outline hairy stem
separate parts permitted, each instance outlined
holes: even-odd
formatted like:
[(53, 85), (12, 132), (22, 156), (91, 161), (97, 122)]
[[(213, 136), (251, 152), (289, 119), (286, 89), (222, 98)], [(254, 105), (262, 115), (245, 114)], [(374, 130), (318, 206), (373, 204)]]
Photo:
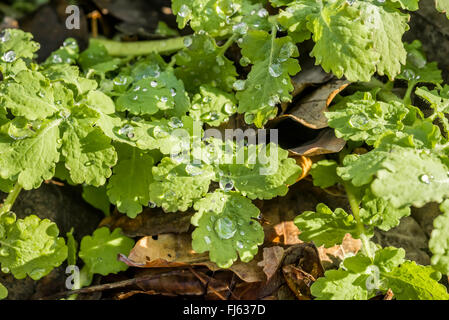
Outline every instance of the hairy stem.
[(356, 196), (352, 190), (352, 188), (349, 184), (345, 183), (344, 185), (352, 212), (357, 224), (357, 228), (362, 242), (362, 249), (368, 257), (373, 258), (373, 255), (372, 255), (368, 237), (366, 236), (365, 227), (362, 221), (361, 222), (360, 214), (359, 201)]
[(404, 103), (408, 105), (411, 104), (411, 95), (415, 86), (416, 86), (416, 82), (414, 81), (409, 81), (408, 83), (408, 87), (403, 99)]
[(16, 183), (13, 189), (5, 200), (3, 204), (0, 208), (0, 216), (10, 211), (14, 204), (16, 200), (22, 189), (22, 186), (18, 183)]
[(185, 47), (184, 42), (184, 37), (177, 37), (173, 38), (161, 40), (142, 41), (132, 42), (124, 42), (116, 41), (105, 39), (91, 39), (91, 41), (104, 45), (110, 56), (134, 56), (147, 55), (151, 53), (168, 54), (182, 49)]

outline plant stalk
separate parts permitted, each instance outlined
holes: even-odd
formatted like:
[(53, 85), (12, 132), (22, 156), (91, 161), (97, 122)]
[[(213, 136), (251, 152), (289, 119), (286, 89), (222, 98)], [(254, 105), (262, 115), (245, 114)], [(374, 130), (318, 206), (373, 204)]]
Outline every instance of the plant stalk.
[(89, 41), (98, 43), (103, 44), (110, 55), (119, 57), (124, 56), (134, 56), (147, 55), (151, 53), (168, 54), (182, 49), (185, 47), (184, 42), (184, 37), (178, 37), (174, 38), (160, 40), (141, 41), (133, 42), (123, 42), (105, 39), (92, 39)]
[(5, 200), (3, 204), (0, 208), (0, 216), (10, 211), (11, 211), (12, 208), (16, 200), (22, 189), (22, 186), (18, 183), (16, 183), (13, 189)]
[(360, 213), (359, 202), (355, 195), (352, 191), (350, 186), (346, 183), (344, 185), (352, 212), (357, 224), (357, 228), (362, 242), (362, 248), (365, 253), (368, 257), (372, 258), (374, 257), (371, 251), (371, 247), (370, 246), (368, 237), (366, 235), (365, 231), (365, 227), (362, 221), (361, 222)]

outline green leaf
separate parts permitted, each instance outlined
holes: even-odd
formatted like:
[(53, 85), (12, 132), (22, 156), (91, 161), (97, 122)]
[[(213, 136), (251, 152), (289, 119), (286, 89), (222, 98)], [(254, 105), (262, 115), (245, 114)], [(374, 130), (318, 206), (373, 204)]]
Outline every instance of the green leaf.
[(6, 146), (0, 150), (0, 176), (4, 179), (8, 179), (16, 177), (18, 182), (27, 190), (39, 187), (43, 180), (47, 180), (53, 178), (56, 163), (59, 161), (59, 154), (58, 150), (61, 143), (59, 140), (59, 126), (62, 120), (58, 119), (53, 121), (45, 120), (37, 129), (35, 134), (29, 137), (15, 139), (11, 138)]
[(245, 120), (249, 125), (253, 123), (260, 128), (270, 119), (274, 118), (277, 114), (276, 104), (283, 102), (288, 102), (292, 99), (290, 92), (294, 89), (289, 76), (297, 74), (300, 70), (299, 62), (294, 58), (299, 56), (298, 50), (289, 37), (276, 38), (276, 32), (268, 33), (264, 31), (253, 30), (248, 32), (239, 45), (242, 50), (242, 54), (253, 65), (243, 88), (239, 88), (235, 83), (234, 88), (241, 90), (235, 95), (239, 101), (238, 113), (246, 113)]
[(165, 212), (185, 211), (194, 204), (193, 202), (203, 197), (208, 192), (209, 186), (214, 175), (213, 169), (210, 165), (204, 164), (199, 165), (180, 163), (167, 157), (162, 159), (159, 165), (153, 168), (153, 174), (154, 182), (150, 184), (150, 200), (163, 208)]
[(385, 286), (392, 289), (394, 295), (397, 300), (448, 300), (449, 298), (446, 287), (439, 283), (438, 282), (442, 276), (430, 266), (423, 266), (417, 265), (415, 262), (407, 261), (398, 267), (394, 268), (391, 272), (383, 274), (386, 282)]
[(8, 295), (8, 291), (6, 287), (2, 284), (0, 282), (0, 300), (6, 299)]
[[(263, 199), (267, 200), (279, 196), (284, 196), (288, 191), (288, 186), (294, 184), (300, 176), (302, 169), (297, 165), (295, 160), (288, 157), (288, 151), (282, 149), (273, 143), (268, 144), (250, 145), (248, 147), (238, 146), (234, 149), (227, 152), (230, 156), (230, 160), (224, 159), (218, 166), (219, 170), (218, 174), (214, 179), (224, 185), (224, 181), (230, 182), (237, 191), (251, 199)], [(233, 151), (231, 155), (230, 151)]]
[(318, 247), (323, 245), (328, 248), (341, 243), (345, 235), (349, 232), (354, 238), (358, 238), (357, 224), (351, 215), (347, 214), (343, 209), (337, 208), (334, 212), (322, 203), (317, 205), (316, 212), (311, 211), (307, 211), (296, 217), (294, 221), (295, 224), (301, 232), (299, 238), (304, 241), (313, 241)]
[(329, 270), (325, 272), (325, 276), (318, 279), (314, 283), (311, 288), (311, 294), (316, 297), (316, 300), (368, 300), (368, 293), (365, 287), (365, 283), (369, 275), (362, 275), (355, 273), (351, 273), (347, 271), (339, 269), (340, 270)]
[(310, 172), (313, 178), (313, 182), (314, 186), (317, 186), (323, 188), (327, 188), (333, 186), (341, 181), (340, 177), (337, 175), (336, 170), (338, 166), (337, 162), (333, 160), (321, 160), (321, 161), (314, 163)]
[(433, 254), (431, 261), (432, 264), (435, 269), (445, 274), (449, 274), (449, 200), (445, 200), (440, 206), (440, 210), (444, 213), (436, 218), (433, 223), (434, 228), (431, 234), (429, 242), (429, 248)]
[(371, 146), (380, 139), (386, 133), (400, 131), (404, 128), (404, 120), (409, 113), (409, 109), (401, 103), (394, 101), (388, 103), (376, 100), (370, 92), (357, 92), (357, 93), (345, 99), (340, 103), (332, 107), (330, 112), (326, 112), (326, 116), (329, 120), (329, 126), (335, 129), (336, 136), (345, 140), (360, 141), (364, 141)]
[(441, 73), (436, 62), (428, 63), (425, 53), (422, 49), (422, 44), (418, 39), (409, 44), (405, 42), (405, 47), (407, 51), (407, 60), (405, 65), (401, 73), (397, 78), (412, 82), (415, 84), (420, 83), (426, 83), (439, 84), (443, 81)]
[(134, 245), (134, 240), (123, 235), (120, 228), (115, 229), (111, 234), (108, 228), (104, 227), (94, 231), (93, 236), (86, 236), (82, 239), (80, 247), (79, 256), (84, 262), (86, 267), (91, 274), (100, 274), (104, 276), (113, 273), (117, 273), (121, 271), (124, 271), (129, 267), (125, 264), (117, 259), (118, 254), (128, 255)]
[(70, 172), (70, 176), (72, 181), (77, 184), (85, 183), (94, 186), (98, 187), (104, 184), (106, 179), (112, 175), (111, 167), (115, 165), (117, 161), (117, 155), (111, 143), (111, 140), (98, 128), (93, 128), (89, 118), (81, 118), (83, 114), (76, 114), (71, 120), (65, 124), (63, 130), (62, 143), (63, 143), (61, 152), (64, 158), (66, 167)]
[(153, 181), (152, 169), (154, 164), (153, 158), (142, 150), (128, 146), (122, 146), (120, 149), (118, 164), (114, 167), (113, 174), (107, 186), (107, 194), (111, 202), (116, 205), (118, 210), (123, 213), (126, 213), (129, 217), (134, 218), (143, 210), (142, 206), (147, 206), (150, 200), (150, 185)]
[(380, 197), (389, 202), (396, 208), (401, 208), (412, 205), (420, 207), (427, 203), (432, 201), (441, 202), (445, 197), (449, 196), (447, 173), (449, 170), (447, 163), (447, 159), (441, 158), (435, 154), (424, 151), (396, 146), (391, 146), (376, 149), (366, 154), (359, 156), (347, 156), (344, 160), (344, 167), (336, 169), (342, 179), (351, 181), (356, 186), (361, 186), (369, 183), (373, 181), (371, 185), (371, 190), (376, 197)]
[(401, 218), (409, 216), (411, 212), (409, 207), (405, 207), (400, 209), (396, 208), (389, 202), (383, 198), (378, 197), (374, 196), (371, 190), (367, 189), (365, 194), (362, 200), (362, 207), (360, 210), (360, 216), (362, 220), (366, 225), (375, 226), (384, 231), (387, 231), (399, 225)]
[(172, 8), (173, 12), (177, 17), (178, 27), (182, 29), (190, 22), (191, 28), (197, 32), (202, 30), (214, 36), (222, 36), (230, 33), (232, 25), (230, 25), (231, 21), (231, 17), (237, 15), (241, 8), (243, 0), (172, 0)]
[(192, 224), (197, 227), (192, 234), (192, 246), (195, 251), (199, 253), (209, 251), (210, 260), (216, 263), (220, 268), (229, 268), (237, 259), (237, 252), (242, 262), (247, 262), (251, 261), (258, 251), (258, 246), (262, 244), (264, 239), (264, 233), (261, 225), (255, 220), (258, 216), (260, 212), (257, 207), (252, 204), (250, 200), (234, 192), (225, 192), (217, 191), (196, 202), (194, 207), (197, 212), (192, 218)]
[(0, 238), (0, 261), (3, 272), (10, 272), (18, 279), (24, 279), (28, 274), (33, 280), (37, 280), (50, 273), (53, 268), (60, 266), (67, 257), (67, 247), (63, 238), (58, 237), (59, 231), (57, 225), (46, 219), (42, 220), (33, 214), (23, 219), (16, 220), (15, 215), (12, 213), (3, 215), (0, 220), (1, 225), (5, 231)]
[(213, 126), (219, 126), (220, 124), (229, 120), (230, 115), (234, 114), (237, 110), (236, 104), (236, 100), (233, 95), (222, 91), (222, 90), (209, 86), (201, 86), (198, 93), (192, 98), (192, 106), (189, 114), (194, 120), (203, 122)]
[(436, 9), (441, 12), (446, 13), (446, 15), (449, 19), (449, 1), (447, 0), (435, 0)]
[(316, 63), (321, 65), (326, 72), (332, 71), (339, 78), (344, 76), (350, 81), (369, 81), (376, 70), (381, 75), (387, 75), (391, 79), (400, 73), (401, 67), (406, 61), (406, 52), (402, 43), (402, 37), (405, 31), (409, 28), (407, 24), (408, 16), (393, 7), (372, 1), (355, 1), (349, 4), (344, 1), (329, 1), (317, 3), (312, 0), (294, 1), (285, 12), (281, 13), (281, 21), (294, 35), (299, 40), (306, 39), (309, 35), (305, 27), (313, 34), (312, 39), (316, 43), (310, 55), (316, 58)]
[(17, 74), (19, 71), (27, 69), (25, 62), (21, 59), (25, 59), (29, 60), (33, 58), (36, 51), (39, 50), (40, 46), (36, 41), (32, 41), (33, 37), (31, 33), (27, 33), (19, 29), (5, 29), (0, 34), (0, 70), (5, 78)]
[(39, 72), (35, 71), (25, 70), (20, 72), (13, 78), (9, 79), (1, 84), (0, 105), (10, 110), (16, 116), (23, 116), (30, 120), (43, 119), (50, 116), (59, 111), (59, 106), (57, 105), (56, 90), (63, 90), (63, 89), (52, 86), (48, 80)]
[(72, 91), (77, 92), (78, 96), (82, 95), (97, 88), (97, 82), (80, 76), (78, 67), (65, 64), (56, 64), (47, 66), (42, 71), (45, 77), (46, 77), (53, 82), (58, 81), (62, 82), (68, 86)]
[(117, 70), (122, 62), (120, 58), (114, 58), (109, 55), (104, 45), (91, 39), (88, 49), (82, 52), (79, 56), (78, 62), (84, 72), (88, 72), (92, 74), (96, 74), (103, 78), (105, 77), (106, 73)]
[(307, 28), (307, 24), (309, 20), (309, 17), (312, 17), (320, 12), (320, 3), (315, 1), (303, 0), (297, 0), (295, 1), (285, 1), (284, 3), (277, 1), (276, 6), (282, 6), (289, 5), (285, 10), (281, 10), (279, 14), (278, 20), (281, 25), (288, 30), (290, 36), (298, 43), (308, 39), (311, 37), (311, 32)]
[(117, 110), (122, 111), (126, 110), (133, 114), (138, 115), (146, 114), (151, 115), (155, 114), (161, 110), (167, 110), (176, 109), (175, 114), (183, 115), (189, 109), (190, 103), (182, 82), (176, 78), (172, 71), (164, 71), (157, 76), (147, 77), (136, 82), (128, 89), (128, 91), (119, 97), (116, 102)]
[(186, 39), (187, 48), (177, 53), (175, 56), (177, 68), (175, 70), (176, 76), (183, 81), (186, 88), (189, 92), (196, 92), (199, 87), (203, 85), (211, 85), (227, 92), (230, 92), (237, 75), (236, 69), (232, 61), (223, 56), (224, 52), (221, 52), (221, 48), (217, 46), (214, 39), (209, 36), (202, 34), (196, 34)]
[(58, 65), (71, 64), (75, 64), (78, 58), (79, 54), (79, 49), (77, 41), (73, 38), (67, 38), (64, 42), (62, 46), (58, 49), (50, 54), (50, 55), (43, 64), (45, 65), (60, 64)]
[(83, 189), (82, 196), (84, 200), (95, 208), (101, 210), (106, 216), (110, 216), (110, 204), (109, 199), (106, 192), (106, 185), (100, 187), (96, 187), (85, 185), (84, 184)]

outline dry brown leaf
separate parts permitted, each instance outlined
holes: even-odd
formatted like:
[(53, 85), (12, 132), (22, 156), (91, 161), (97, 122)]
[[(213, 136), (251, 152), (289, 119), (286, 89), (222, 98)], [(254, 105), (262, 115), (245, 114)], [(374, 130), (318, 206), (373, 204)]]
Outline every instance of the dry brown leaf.
[(272, 277), (276, 274), (282, 262), (284, 255), (285, 250), (281, 247), (277, 246), (266, 248), (263, 249), (263, 260), (257, 264), (262, 267), (265, 274), (267, 278), (267, 281), (270, 281)]
[(315, 282), (315, 278), (300, 268), (292, 265), (287, 265), (282, 268), (283, 274), (289, 288), (295, 295), (299, 300), (311, 300), (312, 298), (310, 291), (311, 285)]
[(328, 121), (324, 113), (328, 111), (327, 107), (328, 107), (337, 94), (344, 90), (350, 83), (345, 80), (333, 80), (328, 83), (318, 88), (310, 94), (299, 100), (289, 112), (276, 119), (277, 122), (282, 121), (284, 119), (289, 118), (307, 127), (314, 129), (320, 129), (328, 127)]
[[(193, 251), (191, 244), (191, 234), (183, 233), (185, 234), (161, 234), (155, 239), (152, 237), (144, 237), (138, 241), (130, 253), (128, 257), (121, 256), (120, 259), (127, 264), (131, 266), (143, 268), (159, 268), (176, 267), (199, 266), (204, 266), (213, 271), (222, 270), (215, 264), (209, 261), (209, 257), (207, 253), (200, 254)], [(245, 282), (257, 282), (266, 280), (262, 269), (256, 263), (261, 259), (261, 255), (257, 255), (255, 259), (248, 263), (244, 263), (240, 261), (235, 262), (229, 269)]]
[(344, 259), (346, 255), (351, 254), (356, 254), (361, 248), (361, 240), (352, 238), (351, 234), (346, 234), (343, 240), (341, 245), (337, 245), (327, 249), (323, 246), (318, 248), (319, 256), (322, 263), (325, 269), (328, 269), (338, 267)]
[(273, 232), (268, 240), (273, 243), (285, 245), (293, 245), (303, 243), (298, 237), (299, 233), (299, 229), (296, 226), (293, 221), (285, 221), (275, 225), (273, 228)]
[(311, 159), (308, 157), (302, 156), (298, 156), (300, 157), (295, 157), (295, 158), (297, 165), (301, 166), (302, 170), (302, 174), (301, 175), (297, 180), (296, 182), (297, 182), (305, 178), (309, 173), (312, 167), (313, 163), (312, 159)]
[(340, 152), (346, 144), (345, 140), (336, 137), (333, 129), (325, 129), (313, 140), (307, 143), (300, 146), (294, 148), (290, 148), (289, 151), (292, 156), (305, 156), (310, 157), (320, 155)]

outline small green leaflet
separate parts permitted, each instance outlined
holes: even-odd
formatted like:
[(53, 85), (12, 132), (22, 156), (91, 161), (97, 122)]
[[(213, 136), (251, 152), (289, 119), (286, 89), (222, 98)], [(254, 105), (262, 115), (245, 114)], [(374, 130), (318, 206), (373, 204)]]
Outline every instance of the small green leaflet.
[(271, 199), (278, 196), (284, 196), (288, 190), (288, 186), (294, 184), (297, 180), (302, 172), (301, 167), (297, 165), (295, 160), (288, 157), (288, 151), (282, 149), (273, 143), (268, 144), (250, 145), (246, 147), (238, 145), (234, 147), (230, 160), (224, 160), (223, 163), (218, 165), (218, 173), (214, 179), (224, 185), (228, 182), (238, 191), (243, 195), (251, 199)]
[(329, 126), (335, 129), (336, 136), (345, 140), (360, 141), (364, 141), (371, 146), (380, 139), (386, 133), (400, 131), (404, 128), (404, 120), (409, 113), (409, 109), (401, 103), (394, 101), (388, 103), (376, 100), (371, 92), (358, 92), (353, 95), (344, 99), (341, 103), (334, 105), (329, 112), (325, 112), (329, 122)]
[(225, 57), (220, 47), (218, 47), (214, 39), (207, 35), (203, 34), (196, 34), (185, 39), (186, 48), (175, 55), (176, 63), (177, 67), (175, 71), (176, 76), (183, 81), (187, 91), (194, 93), (202, 85), (210, 85), (221, 89), (227, 92), (230, 92), (237, 75), (236, 69), (232, 61)]
[(61, 86), (56, 83), (53, 86), (39, 71), (23, 70), (14, 77), (1, 84), (0, 105), (9, 110), (16, 116), (23, 116), (30, 120), (44, 119), (54, 114), (59, 110), (58, 101), (56, 96), (61, 94), (64, 90)]
[(198, 93), (192, 98), (192, 105), (189, 114), (194, 120), (203, 122), (213, 126), (219, 126), (220, 124), (228, 121), (230, 116), (237, 111), (236, 101), (233, 95), (211, 86), (201, 86)]
[(163, 208), (165, 212), (185, 211), (192, 206), (194, 201), (202, 198), (208, 191), (210, 183), (214, 176), (214, 172), (212, 166), (206, 164), (184, 163), (180, 163), (168, 157), (162, 159), (158, 166), (153, 168), (153, 174), (154, 182), (150, 184), (150, 200)]
[(132, 86), (122, 95), (116, 100), (116, 106), (118, 111), (128, 111), (135, 115), (153, 115), (162, 110), (166, 111), (171, 109), (172, 114), (182, 115), (186, 113), (190, 105), (189, 99), (185, 91), (183, 83), (176, 78), (172, 70), (159, 72), (152, 77), (146, 77), (138, 81), (134, 82)]
[[(312, 31), (312, 39), (316, 43), (310, 55), (316, 58), (316, 63), (321, 65), (326, 72), (332, 71), (339, 78), (344, 76), (350, 81), (369, 81), (375, 71), (392, 79), (401, 72), (401, 67), (406, 61), (406, 52), (402, 43), (402, 36), (408, 29), (408, 15), (392, 7), (373, 1), (354, 1), (349, 4), (344, 0), (338, 0), (319, 2), (312, 0), (301, 0), (291, 2), (285, 11), (281, 11), (280, 18), (280, 23), (291, 32), (293, 37), (299, 40), (307, 39)], [(402, 0), (400, 4), (406, 4)]]
[(337, 175), (336, 170), (338, 166), (337, 162), (333, 160), (322, 160), (313, 164), (310, 173), (313, 178), (313, 182), (314, 186), (317, 186), (323, 188), (327, 188), (332, 186), (340, 182), (341, 178)]
[(360, 210), (360, 216), (362, 221), (367, 225), (371, 226), (375, 226), (384, 231), (387, 231), (399, 225), (401, 217), (402, 218), (410, 215), (411, 211), (409, 207), (399, 208), (401, 209), (396, 208), (389, 202), (383, 198), (377, 197), (373, 195), (371, 190), (367, 189), (365, 194), (362, 200), (362, 207)]
[(252, 204), (250, 200), (234, 192), (227, 192), (217, 191), (211, 194), (208, 194), (203, 198), (195, 203), (194, 207), (197, 212), (192, 218), (192, 224), (197, 227), (192, 234), (192, 246), (195, 251), (199, 253), (209, 251), (210, 260), (214, 262), (221, 268), (229, 268), (237, 258), (237, 252), (242, 262), (249, 262), (257, 254), (258, 246), (262, 244), (264, 239), (264, 233), (262, 227), (256, 219), (260, 212), (258, 208)]
[(4, 285), (0, 283), (0, 300), (7, 298), (8, 294), (8, 290), (7, 289)]
[(172, 9), (174, 14), (177, 15), (178, 28), (183, 29), (190, 20), (190, 25), (197, 33), (201, 30), (209, 33), (213, 36), (226, 35), (231, 31), (230, 21), (230, 17), (236, 14), (241, 8), (242, 0), (192, 0), (174, 0), (172, 3)]
[(449, 122), (446, 117), (449, 112), (449, 86), (444, 84), (444, 87), (440, 87), (440, 90), (430, 90), (424, 87), (417, 88), (415, 92), (417, 96), (422, 98), (429, 102), (431, 107), (434, 111), (434, 116), (437, 116), (441, 121), (444, 128), (446, 132), (449, 132)]
[(77, 41), (73, 38), (67, 38), (59, 49), (55, 51), (48, 57), (44, 63), (44, 65), (60, 64), (61, 65), (68, 64), (68, 65), (72, 64), (76, 64), (76, 62), (79, 56), (79, 47)]
[(143, 210), (142, 206), (147, 206), (150, 200), (150, 185), (153, 181), (152, 170), (154, 162), (153, 158), (142, 150), (125, 145), (119, 149), (119, 159), (118, 163), (113, 170), (113, 174), (109, 180), (107, 187), (107, 194), (111, 202), (116, 205), (118, 210), (123, 213), (126, 213), (129, 217), (134, 218)]
[(364, 300), (373, 297), (378, 291), (385, 292), (390, 288), (393, 292), (395, 299), (400, 300), (447, 300), (449, 296), (446, 289), (443, 285), (438, 283), (442, 275), (437, 273), (430, 266), (419, 266), (414, 262), (408, 261), (404, 261), (405, 250), (389, 247), (376, 250), (374, 259), (368, 258), (359, 252), (356, 256), (348, 258), (344, 260), (344, 269), (326, 271), (325, 277), (320, 278), (312, 285), (311, 290), (312, 294), (319, 300)]
[(449, 274), (449, 200), (445, 200), (440, 206), (440, 210), (444, 213), (433, 220), (435, 221), (433, 223), (434, 228), (431, 234), (429, 242), (429, 248), (433, 254), (431, 261), (433, 267), (444, 274)]
[(446, 15), (449, 19), (449, 1), (447, 0), (435, 0), (436, 9), (441, 12), (446, 13)]
[(238, 113), (245, 113), (245, 121), (249, 124), (254, 123), (257, 127), (261, 127), (269, 120), (273, 118), (277, 115), (277, 110), (275, 107), (278, 103), (291, 101), (291, 97), (290, 92), (294, 89), (289, 77), (296, 74), (301, 70), (297, 60), (292, 58), (298, 57), (299, 53), (297, 48), (293, 43), (290, 37), (276, 38), (276, 32), (274, 28), (271, 34), (264, 31), (254, 30), (249, 32), (243, 37), (243, 41), (239, 45), (242, 50), (242, 55), (253, 65), (246, 81), (239, 80), (234, 83), (234, 88), (238, 91), (236, 96), (239, 101)]
[(438, 282), (441, 278), (441, 274), (437, 272), (430, 266), (422, 266), (410, 261), (406, 261), (401, 265), (395, 268), (389, 273), (382, 274), (385, 278), (385, 286), (391, 288), (397, 300), (448, 300), (449, 298), (446, 287)]
[(405, 42), (405, 47), (407, 51), (407, 59), (405, 67), (404, 65), (402, 71), (397, 78), (409, 81), (412, 86), (418, 83), (428, 83), (439, 84), (443, 81), (441, 73), (436, 62), (428, 63), (425, 53), (422, 49), (422, 44), (418, 39), (409, 44)]
[(316, 212), (311, 211), (307, 211), (296, 217), (294, 221), (296, 225), (301, 232), (299, 238), (304, 241), (313, 241), (318, 247), (323, 245), (328, 248), (341, 243), (345, 235), (349, 232), (354, 238), (358, 238), (357, 224), (351, 215), (348, 215), (342, 208), (337, 208), (334, 212), (322, 203), (317, 205)]
[(385, 147), (376, 149), (366, 154), (359, 156), (352, 155), (348, 156), (344, 159), (344, 166), (337, 169), (338, 174), (345, 180), (350, 180), (356, 186), (361, 186), (369, 183), (373, 181), (371, 185), (371, 190), (376, 197), (380, 197), (390, 202), (394, 207), (399, 208), (412, 205), (420, 207), (426, 203), (434, 201), (440, 202), (445, 198), (449, 196), (449, 181), (447, 177), (449, 170), (447, 163), (449, 162), (445, 157), (441, 158), (433, 153), (410, 148), (405, 148), (397, 146), (387, 146)]
[(111, 273), (117, 273), (125, 270), (129, 267), (124, 263), (117, 260), (118, 254), (128, 255), (134, 244), (133, 240), (123, 235), (120, 228), (115, 229), (111, 233), (108, 228), (104, 227), (94, 231), (93, 236), (86, 236), (82, 239), (80, 247), (79, 256), (84, 262), (90, 274), (100, 274), (105, 276)]
[(59, 266), (67, 257), (67, 247), (63, 238), (58, 237), (59, 231), (56, 225), (47, 219), (41, 220), (36, 215), (31, 215), (23, 219), (16, 220), (15, 214), (11, 213), (6, 213), (0, 219), (0, 261), (2, 272), (8, 273), (11, 272), (16, 279), (23, 279), (28, 275), (34, 280), (40, 279), (51, 272), (54, 268)]

